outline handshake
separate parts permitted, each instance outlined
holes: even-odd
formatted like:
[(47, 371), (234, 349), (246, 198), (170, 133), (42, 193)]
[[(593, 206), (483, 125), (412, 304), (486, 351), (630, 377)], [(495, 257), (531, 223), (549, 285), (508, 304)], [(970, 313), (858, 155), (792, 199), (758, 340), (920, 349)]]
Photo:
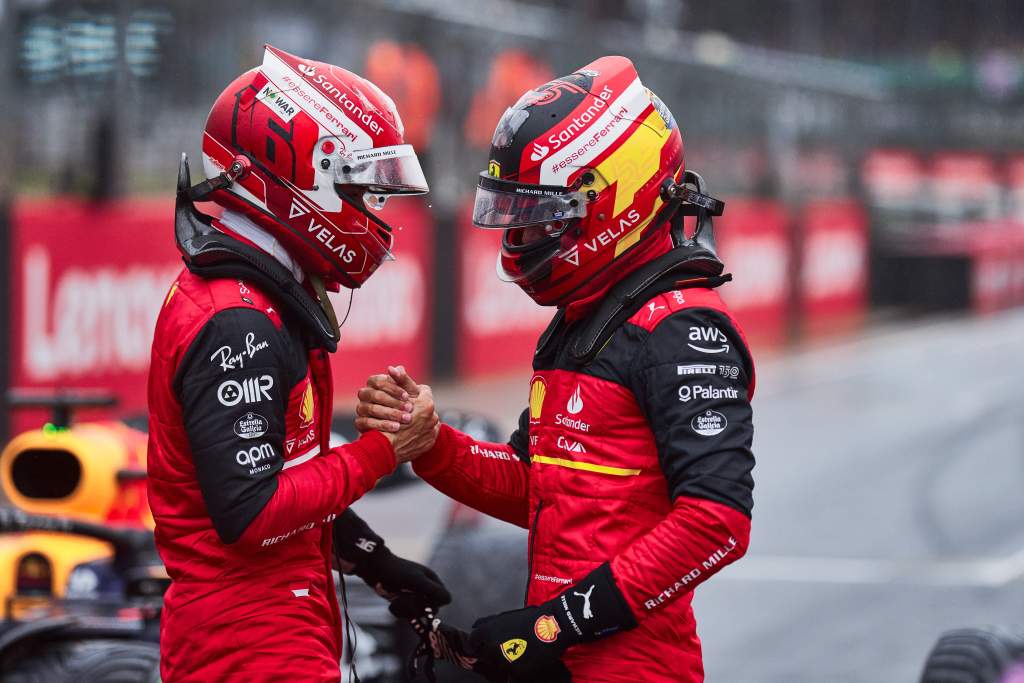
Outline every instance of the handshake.
[(391, 443), (399, 464), (413, 460), (433, 447), (439, 432), (439, 418), (436, 412), (431, 388), (427, 385), (418, 385), (406, 372), (404, 366), (389, 366), (387, 374), (372, 375), (367, 381), (367, 385), (359, 390), (355, 424), (358, 431), (364, 432), (378, 429)]

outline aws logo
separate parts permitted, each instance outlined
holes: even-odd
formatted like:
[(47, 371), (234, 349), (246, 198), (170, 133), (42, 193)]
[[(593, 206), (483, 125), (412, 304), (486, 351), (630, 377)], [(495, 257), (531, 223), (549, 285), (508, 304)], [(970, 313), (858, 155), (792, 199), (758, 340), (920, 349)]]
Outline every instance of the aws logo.
[(314, 399), (313, 390), (311, 382), (307, 379), (306, 383), (306, 387), (303, 393), (299, 408), (300, 428), (306, 428), (312, 424), (314, 417)]
[(542, 376), (535, 376), (531, 382), (529, 401), (529, 409), (530, 421), (533, 423), (539, 422), (541, 415), (543, 405), (546, 395), (546, 383)]

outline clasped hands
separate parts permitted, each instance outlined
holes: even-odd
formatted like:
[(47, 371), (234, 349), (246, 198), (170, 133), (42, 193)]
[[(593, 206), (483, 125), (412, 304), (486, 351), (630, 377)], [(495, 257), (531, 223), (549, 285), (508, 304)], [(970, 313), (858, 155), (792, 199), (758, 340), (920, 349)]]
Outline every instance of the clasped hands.
[(368, 378), (366, 386), (359, 390), (355, 424), (358, 431), (363, 432), (374, 430), (380, 431), (391, 442), (397, 461), (401, 463), (410, 461), (432, 448), (439, 433), (439, 418), (436, 412), (431, 387), (418, 384), (406, 373), (404, 366), (389, 366), (386, 374), (373, 375)]

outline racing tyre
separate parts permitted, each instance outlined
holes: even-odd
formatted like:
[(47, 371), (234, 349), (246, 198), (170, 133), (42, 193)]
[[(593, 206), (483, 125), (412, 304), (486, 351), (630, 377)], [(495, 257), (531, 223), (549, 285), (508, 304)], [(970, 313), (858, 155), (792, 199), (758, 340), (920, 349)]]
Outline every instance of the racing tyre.
[(929, 655), (922, 674), (921, 683), (1016, 683), (1024, 681), (1024, 635), (1003, 628), (987, 627), (958, 629), (947, 632), (941, 636)]
[(1, 683), (77, 683), (87, 681), (91, 683), (148, 683), (158, 681), (159, 657), (159, 647), (154, 643), (135, 642), (116, 640), (84, 640), (55, 642), (48, 643), (28, 653), (9, 669), (0, 674)]

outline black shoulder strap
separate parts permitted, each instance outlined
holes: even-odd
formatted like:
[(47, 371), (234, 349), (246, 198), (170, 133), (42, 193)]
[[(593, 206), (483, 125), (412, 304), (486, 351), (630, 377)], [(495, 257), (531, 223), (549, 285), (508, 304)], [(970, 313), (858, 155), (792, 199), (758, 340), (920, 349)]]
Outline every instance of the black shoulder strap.
[(175, 234), (177, 246), (189, 271), (206, 279), (221, 278), (244, 279), (252, 282), (276, 301), (280, 307), (292, 314), (316, 345), (332, 353), (337, 349), (338, 338), (320, 306), (287, 269), (266, 253), (216, 230), (211, 224), (211, 218), (196, 210), (189, 195), (190, 183), (188, 165), (183, 156), (179, 170), (177, 198), (175, 212)]
[[(616, 330), (649, 300), (656, 295), (673, 290), (697, 287), (717, 287), (732, 279), (731, 275), (722, 273), (724, 266), (712, 252), (691, 243), (674, 249), (632, 273), (610, 290), (597, 309), (583, 324), (575, 334), (570, 353), (574, 360), (583, 364), (591, 362)], [(553, 331), (549, 328), (545, 336)]]

